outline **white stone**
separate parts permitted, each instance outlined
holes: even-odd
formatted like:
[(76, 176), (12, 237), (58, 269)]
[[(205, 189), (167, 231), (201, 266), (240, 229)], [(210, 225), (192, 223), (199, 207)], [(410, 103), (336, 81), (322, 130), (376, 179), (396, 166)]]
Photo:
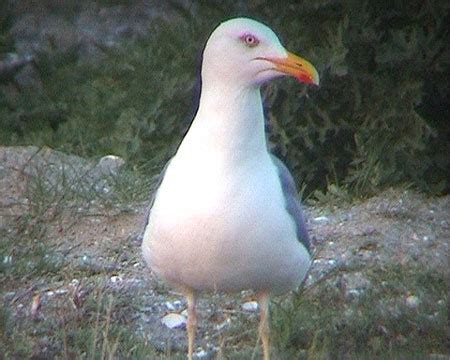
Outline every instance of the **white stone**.
[(255, 301), (250, 301), (243, 303), (241, 306), (243, 310), (251, 312), (254, 312), (258, 310), (258, 303)]
[(313, 222), (318, 223), (325, 223), (329, 221), (329, 218), (325, 216), (321, 216), (313, 218)]
[(418, 307), (420, 303), (420, 299), (417, 296), (413, 295), (409, 295), (406, 299), (406, 305), (411, 308), (414, 309)]
[(165, 304), (166, 308), (171, 311), (172, 311), (176, 310), (174, 304), (173, 305), (170, 301), (166, 301)]
[(122, 282), (120, 281), (124, 280), (119, 276), (115, 275), (116, 276), (112, 276), (110, 279), (112, 283)]
[(208, 356), (208, 352), (202, 349), (203, 350), (200, 350), (194, 353), (194, 356), (198, 358), (204, 358)]
[(186, 317), (180, 314), (176, 313), (170, 313), (166, 315), (161, 319), (162, 324), (171, 329), (183, 327), (186, 325)]

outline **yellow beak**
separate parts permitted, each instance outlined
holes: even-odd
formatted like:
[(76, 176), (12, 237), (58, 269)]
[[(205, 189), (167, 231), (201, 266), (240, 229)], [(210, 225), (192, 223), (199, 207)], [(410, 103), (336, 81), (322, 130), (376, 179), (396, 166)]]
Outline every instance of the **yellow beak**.
[(303, 83), (319, 85), (319, 76), (317, 71), (311, 63), (304, 59), (294, 54), (288, 52), (288, 56), (285, 58), (265, 58), (263, 59), (269, 61), (275, 65), (275, 69), (280, 72), (294, 77)]

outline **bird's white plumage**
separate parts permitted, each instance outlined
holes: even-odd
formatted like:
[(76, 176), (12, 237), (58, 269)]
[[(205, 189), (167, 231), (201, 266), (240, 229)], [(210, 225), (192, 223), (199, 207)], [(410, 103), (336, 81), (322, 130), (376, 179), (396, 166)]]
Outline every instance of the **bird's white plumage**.
[(227, 291), (249, 289), (255, 290), (260, 308), (259, 334), (263, 347), (264, 360), (270, 360), (269, 311), (270, 295), (294, 288), (302, 281), (310, 265), (309, 242), (300, 207), (295, 197), (296, 193), (294, 181), (282, 163), (268, 153), (264, 130), (264, 121), (260, 90), (260, 84), (280, 75), (291, 75), (303, 82), (319, 84), (318, 71), (307, 61), (286, 51), (274, 33), (268, 27), (250, 19), (233, 19), (220, 25), (209, 38), (203, 54), (201, 98), (198, 111), (188, 132), (168, 166), (153, 202), (142, 244), (144, 257), (154, 272), (180, 288), (187, 298), (188, 359), (192, 360), (197, 320), (196, 309), (196, 293), (201, 290)]
[[(155, 198), (143, 240), (143, 251), (145, 259), (156, 273), (181, 288), (199, 290), (230, 290), (253, 289), (276, 294), (295, 287), (302, 281), (309, 266), (310, 256), (305, 247), (298, 241), (294, 221), (286, 210), (286, 204), (277, 170), (267, 150), (262, 105), (259, 87), (265, 80), (282, 75), (274, 69), (273, 65), (261, 58), (285, 58), (287, 53), (272, 30), (257, 22), (247, 19), (236, 19), (220, 25), (211, 36), (204, 51), (202, 71), (202, 91), (198, 112), (188, 132), (166, 171)], [(247, 46), (242, 39), (247, 34), (256, 35), (259, 42), (258, 47)]]
[[(157, 273), (171, 282), (198, 290), (210, 289), (225, 290), (239, 290), (244, 289), (267, 290), (277, 293), (295, 287), (303, 278), (309, 262), (309, 256), (306, 250), (297, 240), (294, 223), (284, 208), (283, 197), (275, 167), (268, 161), (250, 161), (237, 167), (224, 168), (216, 165), (216, 158), (200, 157), (205, 167), (195, 167), (186, 174), (183, 164), (174, 159), (167, 171), (164, 181), (157, 195), (148, 227), (152, 231), (145, 234), (159, 241), (148, 241), (144, 247), (144, 255)], [(183, 186), (176, 185), (181, 181)]]

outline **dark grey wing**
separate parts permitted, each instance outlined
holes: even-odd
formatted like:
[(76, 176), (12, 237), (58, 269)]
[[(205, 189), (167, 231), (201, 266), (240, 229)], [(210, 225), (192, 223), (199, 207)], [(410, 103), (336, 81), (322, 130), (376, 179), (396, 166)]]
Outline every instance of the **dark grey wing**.
[(310, 254), (311, 252), (310, 245), (310, 241), (300, 203), (299, 201), (295, 183), (293, 178), (287, 167), (284, 165), (282, 161), (272, 154), (271, 155), (272, 159), (277, 169), (285, 200), (286, 209), (295, 222), (296, 228), (297, 238), (305, 247)]
[(143, 231), (144, 233), (146, 227), (147, 227), (151, 210), (153, 206), (156, 196), (157, 193), (165, 175), (167, 169), (169, 165), (172, 158), (168, 160), (168, 161), (158, 176), (154, 185), (148, 203), (145, 214), (145, 222), (143, 227)]

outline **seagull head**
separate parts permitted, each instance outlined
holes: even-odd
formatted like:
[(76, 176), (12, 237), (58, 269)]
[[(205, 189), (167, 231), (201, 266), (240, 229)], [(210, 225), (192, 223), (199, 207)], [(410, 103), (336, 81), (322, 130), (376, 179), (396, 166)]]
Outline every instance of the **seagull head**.
[(311, 63), (304, 59), (287, 51), (283, 46), (275, 33), (268, 27), (256, 21), (245, 18), (236, 18), (224, 22), (215, 29), (208, 40), (203, 55), (202, 76), (203, 84), (210, 82), (215, 84), (219, 82), (223, 84), (235, 84), (243, 86), (259, 86), (267, 81), (280, 76), (293, 76), (301, 82), (319, 85), (319, 76), (317, 71)]

